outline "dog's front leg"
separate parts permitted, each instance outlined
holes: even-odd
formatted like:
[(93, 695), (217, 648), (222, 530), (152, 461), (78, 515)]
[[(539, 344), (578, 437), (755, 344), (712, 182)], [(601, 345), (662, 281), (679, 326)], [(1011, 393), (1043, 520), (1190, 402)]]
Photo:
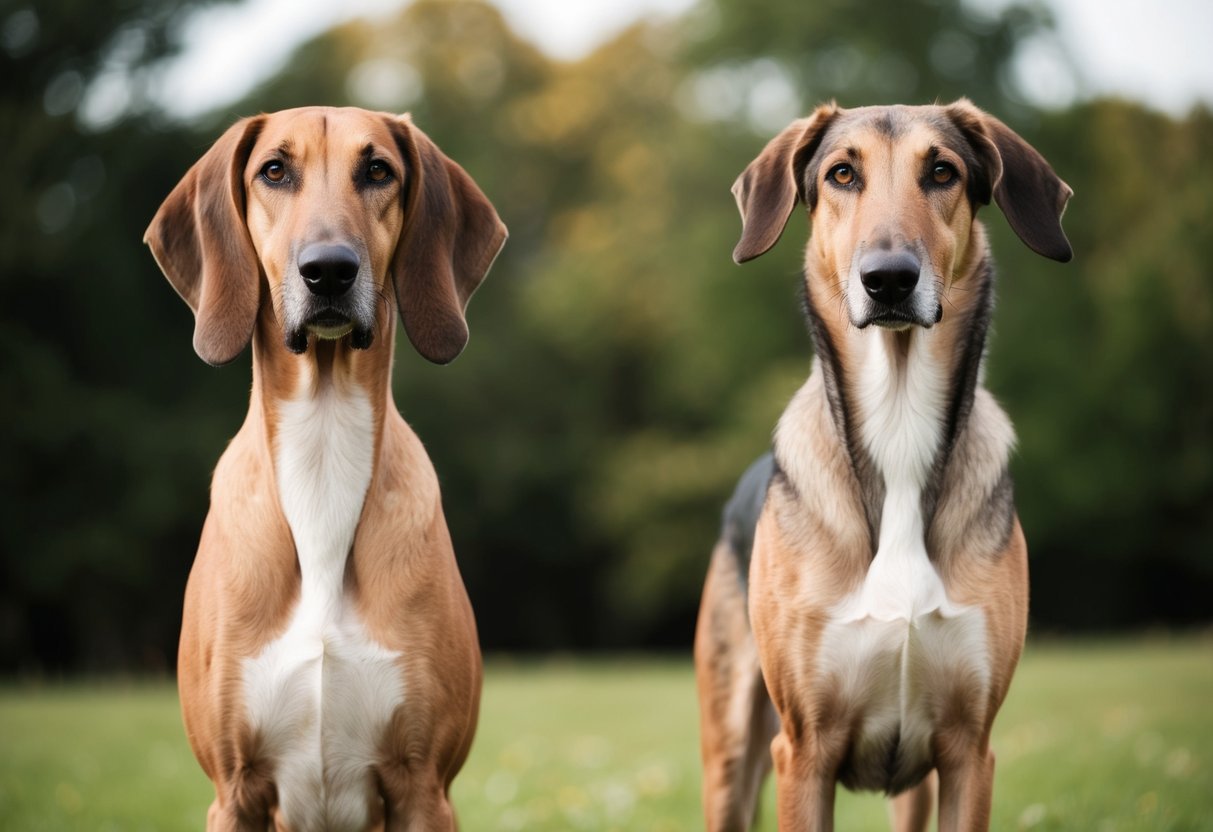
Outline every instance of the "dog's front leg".
[(892, 832), (926, 832), (935, 800), (938, 784), (936, 772), (932, 771), (923, 781), (916, 786), (898, 795), (890, 800), (890, 810)]
[(239, 807), (233, 801), (221, 806), (218, 800), (214, 800), (208, 810), (206, 824), (206, 832), (266, 832), (272, 828), (279, 828), (280, 824), (271, 820), (271, 811), (266, 807)]
[(940, 792), (939, 821), (939, 832), (976, 832), (989, 829), (990, 822), (994, 768), (994, 754), (988, 747), (980, 748), (974, 747), (971, 751), (950, 760), (941, 760), (939, 767)]
[(436, 770), (401, 766), (387, 776), (381, 771), (381, 789), (385, 810), (384, 832), (454, 832), (458, 827), (446, 786)]
[(813, 748), (815, 743), (803, 741), (796, 743), (784, 729), (772, 742), (771, 747), (776, 774), (776, 788), (778, 827), (782, 830), (803, 830), (807, 832), (832, 832), (834, 827), (835, 769), (819, 750)]

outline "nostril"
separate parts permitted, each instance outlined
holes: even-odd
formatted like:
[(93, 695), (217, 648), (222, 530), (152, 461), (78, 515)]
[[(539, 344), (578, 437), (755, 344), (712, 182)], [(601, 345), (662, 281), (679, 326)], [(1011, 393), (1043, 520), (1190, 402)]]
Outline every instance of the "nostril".
[(301, 263), (300, 270), (302, 276), (307, 283), (315, 283), (322, 279), (322, 267), (320, 263), (316, 261)]

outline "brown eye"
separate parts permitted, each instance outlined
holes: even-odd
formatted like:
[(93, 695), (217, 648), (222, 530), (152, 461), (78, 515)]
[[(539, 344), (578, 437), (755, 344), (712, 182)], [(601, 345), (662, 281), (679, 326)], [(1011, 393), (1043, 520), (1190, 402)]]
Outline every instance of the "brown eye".
[(381, 161), (375, 160), (368, 165), (367, 172), (367, 179), (372, 182), (384, 182), (390, 177), (391, 173), (390, 169), (387, 164)]
[(274, 160), (265, 164), (259, 174), (267, 181), (274, 184), (281, 183), (286, 177), (286, 170), (284, 164), (280, 161)]
[(943, 185), (951, 182), (958, 175), (956, 170), (952, 165), (945, 163), (936, 163), (932, 170), (932, 179), (935, 184)]
[(827, 177), (836, 184), (844, 187), (852, 184), (855, 179), (855, 172), (852, 166), (848, 164), (839, 164), (830, 169)]

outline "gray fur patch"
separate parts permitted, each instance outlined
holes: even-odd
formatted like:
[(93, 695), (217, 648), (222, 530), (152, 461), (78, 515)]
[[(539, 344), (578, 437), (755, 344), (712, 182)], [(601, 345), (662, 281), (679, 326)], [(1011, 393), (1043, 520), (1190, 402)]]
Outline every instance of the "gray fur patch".
[(723, 510), (721, 535), (738, 561), (738, 570), (744, 592), (746, 589), (756, 527), (764, 505), (768, 489), (777, 469), (773, 453), (768, 451), (749, 466), (740, 479), (732, 496)]

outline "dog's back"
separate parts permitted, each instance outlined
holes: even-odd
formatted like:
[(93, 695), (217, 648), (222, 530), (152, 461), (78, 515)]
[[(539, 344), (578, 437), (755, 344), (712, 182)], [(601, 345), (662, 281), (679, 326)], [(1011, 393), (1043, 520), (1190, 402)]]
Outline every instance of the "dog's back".
[(757, 459), (748, 467), (739, 480), (731, 497), (725, 505), (722, 516), (721, 540), (727, 543), (730, 552), (737, 560), (739, 577), (744, 590), (747, 581), (756, 527), (764, 505), (769, 485), (775, 474), (776, 468), (773, 452), (768, 451)]

